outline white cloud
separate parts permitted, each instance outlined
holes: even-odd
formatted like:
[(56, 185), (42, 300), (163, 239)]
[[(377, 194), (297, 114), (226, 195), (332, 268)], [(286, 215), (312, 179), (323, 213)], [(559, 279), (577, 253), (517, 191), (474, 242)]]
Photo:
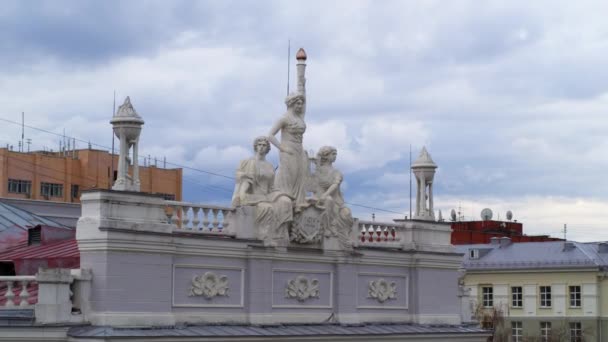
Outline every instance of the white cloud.
[(372, 119), (366, 119), (348, 128), (345, 122), (329, 121), (309, 125), (306, 134), (305, 147), (311, 147), (316, 151), (323, 145), (334, 145), (338, 150), (338, 160), (336, 164), (346, 172), (351, 172), (371, 168), (381, 168), (391, 161), (399, 160), (409, 153), (409, 144), (420, 146), (428, 142), (430, 134), (424, 125), (419, 122), (396, 122), (390, 117), (377, 116)]
[[(292, 49), (304, 45), (309, 55), (307, 71), (308, 110), (305, 148), (317, 150), (322, 145), (335, 145), (339, 151), (337, 165), (348, 177), (350, 201), (398, 211), (408, 203), (400, 187), (408, 182), (405, 162), (411, 143), (416, 149), (426, 144), (439, 166), (436, 183), (452, 196), (477, 199), (480, 204), (487, 198), (501, 199), (517, 213), (513, 194), (522, 194), (522, 203), (549, 212), (559, 221), (582, 222), (601, 215), (608, 188), (603, 170), (608, 166), (608, 116), (608, 74), (603, 56), (608, 54), (604, 25), (608, 3), (550, 2), (459, 1), (385, 2), (351, 1), (326, 1), (249, 3), (154, 3), (141, 12), (137, 2), (127, 5), (81, 5), (77, 2), (33, 7), (25, 2), (6, 3), (8, 27), (1, 31), (8, 48), (1, 59), (7, 67), (0, 84), (0, 117), (19, 121), (24, 110), (27, 124), (58, 133), (62, 132), (109, 147), (112, 93), (116, 88), (118, 105), (127, 94), (146, 122), (142, 136), (141, 154), (155, 156), (176, 163), (231, 175), (239, 160), (251, 155), (251, 140), (267, 131), (285, 110), (286, 42), (290, 37)], [(33, 138), (33, 148), (57, 148), (59, 137), (26, 129), (26, 137)], [(16, 145), (20, 135), (18, 125), (4, 124), (0, 126), (0, 143)], [(348, 176), (363, 172), (370, 178), (353, 182)], [(201, 181), (211, 182), (215, 179), (201, 175)], [(538, 198), (539, 207), (525, 198)], [(533, 211), (525, 215), (535, 224)], [(276, 149), (269, 159), (276, 163)], [(586, 205), (571, 205), (579, 199)], [(94, 21), (88, 19), (96, 7)], [(394, 168), (404, 162), (402, 172)]]
[(234, 171), (238, 167), (238, 163), (240, 160), (248, 158), (253, 153), (248, 149), (246, 149), (241, 146), (230, 146), (221, 148), (217, 146), (207, 146), (198, 151), (193, 160), (193, 164), (201, 168), (213, 170), (221, 170), (228, 176), (233, 176), (233, 172), (227, 174), (227, 171)]
[(507, 211), (512, 210), (513, 218), (523, 223), (525, 235), (548, 235), (556, 237), (563, 237), (563, 225), (568, 224), (567, 239), (578, 241), (591, 241), (608, 240), (608, 232), (603, 229), (608, 221), (608, 201), (591, 198), (576, 198), (545, 196), (523, 196), (516, 198), (481, 197), (475, 198), (468, 196), (461, 198), (445, 196), (436, 196), (437, 209), (441, 209), (447, 217), (451, 209), (461, 208), (466, 220), (479, 220), (481, 210), (486, 207), (492, 209), (494, 213), (494, 219), (500, 219), (505, 220)]

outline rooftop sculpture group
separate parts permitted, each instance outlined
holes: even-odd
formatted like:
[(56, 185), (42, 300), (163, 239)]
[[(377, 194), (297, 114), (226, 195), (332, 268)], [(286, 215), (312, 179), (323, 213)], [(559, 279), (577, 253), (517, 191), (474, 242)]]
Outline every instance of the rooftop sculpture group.
[[(267, 246), (286, 246), (289, 242), (304, 244), (323, 242), (328, 248), (348, 250), (352, 248), (349, 236), (354, 222), (349, 208), (345, 207), (340, 188), (343, 176), (333, 165), (337, 155), (336, 148), (329, 146), (322, 147), (315, 158), (308, 155), (303, 147), (303, 138), (307, 127), (304, 120), (306, 106), (305, 71), (307, 55), (301, 48), (296, 54), (297, 64), (297, 92), (289, 94), (285, 100), (287, 111), (272, 127), (267, 137), (259, 137), (254, 140), (254, 156), (241, 162), (237, 170), (236, 183), (232, 204), (236, 207), (249, 205), (255, 207), (255, 227), (258, 238), (262, 239)], [(274, 168), (265, 158), (273, 144), (279, 151), (279, 166), (275, 177)], [(275, 137), (280, 131), (280, 141)], [(307, 198), (306, 193), (313, 193)]]
[[(321, 147), (316, 156), (309, 156), (303, 146), (304, 134), (306, 130), (306, 82), (305, 73), (307, 56), (302, 48), (296, 53), (297, 65), (297, 91), (285, 97), (286, 111), (274, 124), (267, 135), (257, 137), (253, 142), (254, 156), (241, 161), (236, 173), (236, 182), (231, 205), (236, 208), (246, 208), (253, 216), (252, 224), (240, 226), (253, 227), (245, 235), (249, 238), (254, 237), (263, 241), (265, 246), (284, 247), (291, 243), (302, 244), (321, 244), (323, 249), (351, 251), (354, 238), (350, 233), (357, 230), (351, 211), (345, 204), (340, 188), (344, 175), (332, 165), (337, 159), (337, 148), (330, 146)], [(138, 155), (139, 136), (144, 122), (135, 110), (128, 96), (111, 121), (115, 133), (120, 140), (120, 152), (117, 177), (113, 190), (140, 191), (139, 171), (137, 161)], [(433, 202), (433, 181), (436, 165), (424, 147), (412, 167), (417, 183), (415, 220), (435, 221)], [(265, 159), (273, 145), (279, 152), (279, 165), (275, 175), (275, 167)], [(132, 162), (128, 152), (132, 147)], [(127, 171), (132, 164), (132, 175)]]

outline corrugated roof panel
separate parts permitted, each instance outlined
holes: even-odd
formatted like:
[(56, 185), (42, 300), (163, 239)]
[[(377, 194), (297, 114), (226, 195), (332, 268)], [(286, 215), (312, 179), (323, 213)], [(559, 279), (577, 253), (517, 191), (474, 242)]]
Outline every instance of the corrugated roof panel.
[(36, 259), (61, 258), (80, 257), (77, 241), (74, 239), (60, 241), (54, 242), (41, 245), (21, 246), (2, 253), (0, 253), (0, 260)]
[(214, 336), (236, 337), (255, 336), (259, 337), (280, 335), (284, 336), (353, 335), (369, 336), (380, 335), (455, 334), (471, 334), (489, 335), (487, 331), (478, 328), (462, 326), (441, 326), (410, 324), (378, 324), (358, 326), (348, 326), (333, 324), (292, 325), (274, 326), (222, 325), (194, 326), (175, 328), (151, 328), (113, 329), (109, 327), (103, 327), (100, 335), (100, 327), (76, 327), (69, 330), (68, 335), (74, 337), (95, 337), (102, 336), (125, 337), (146, 337), (179, 336), (207, 337)]
[(57, 222), (47, 219), (24, 210), (2, 202), (0, 202), (0, 232), (10, 227), (16, 226), (25, 229), (28, 227), (33, 227), (37, 225), (42, 225), (60, 228), (71, 229)]

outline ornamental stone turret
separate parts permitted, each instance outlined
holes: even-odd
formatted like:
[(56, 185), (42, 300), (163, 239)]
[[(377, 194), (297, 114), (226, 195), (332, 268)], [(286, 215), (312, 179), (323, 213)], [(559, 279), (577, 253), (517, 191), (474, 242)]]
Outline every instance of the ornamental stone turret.
[[(128, 96), (110, 121), (113, 127), (113, 131), (120, 141), (119, 159), (118, 163), (117, 178), (112, 188), (113, 190), (126, 191), (140, 191), (140, 184), (138, 164), (138, 151), (139, 139), (142, 125), (144, 124), (144, 120), (139, 116), (133, 107)], [(133, 167), (132, 175), (128, 174), (129, 165), (132, 163)], [(132, 146), (133, 149), (132, 160), (129, 157), (129, 152)]]
[(433, 182), (434, 176), (437, 166), (432, 159), (425, 147), (423, 147), (419, 156), (412, 165), (412, 170), (416, 178), (417, 183), (416, 204), (416, 209), (413, 219), (431, 221), (435, 221), (435, 218), (433, 204)]

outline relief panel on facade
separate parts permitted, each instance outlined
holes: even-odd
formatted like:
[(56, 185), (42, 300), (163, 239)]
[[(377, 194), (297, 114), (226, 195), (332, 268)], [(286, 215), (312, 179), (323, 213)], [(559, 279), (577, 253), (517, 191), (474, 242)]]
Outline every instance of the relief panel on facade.
[(408, 283), (407, 285), (408, 278), (406, 274), (402, 274), (389, 272), (384, 273), (370, 272), (359, 272), (357, 280), (357, 308), (362, 309), (407, 309), (408, 303)]
[(244, 269), (237, 267), (222, 266), (188, 265), (175, 265), (173, 275), (173, 306), (180, 307), (242, 307), (244, 302), (243, 294), (244, 288)]
[(332, 308), (333, 277), (332, 272), (319, 270), (313, 271), (303, 270), (273, 269), (272, 285), (273, 289), (272, 302), (273, 308)]
[(392, 300), (396, 299), (397, 289), (397, 285), (395, 281), (388, 281), (383, 278), (380, 278), (376, 280), (370, 280), (368, 284), (368, 297), (376, 300), (380, 303), (383, 303), (388, 300)]
[(301, 302), (303, 302), (311, 298), (319, 298), (319, 279), (310, 279), (307, 277), (300, 275), (292, 279), (287, 282), (285, 290), (285, 298), (296, 299)]
[(219, 275), (213, 272), (206, 272), (201, 275), (196, 275), (193, 277), (191, 286), (189, 292), (188, 296), (192, 297), (195, 296), (202, 296), (208, 299), (218, 296), (228, 296), (229, 285), (228, 282), (228, 277), (225, 275)]

